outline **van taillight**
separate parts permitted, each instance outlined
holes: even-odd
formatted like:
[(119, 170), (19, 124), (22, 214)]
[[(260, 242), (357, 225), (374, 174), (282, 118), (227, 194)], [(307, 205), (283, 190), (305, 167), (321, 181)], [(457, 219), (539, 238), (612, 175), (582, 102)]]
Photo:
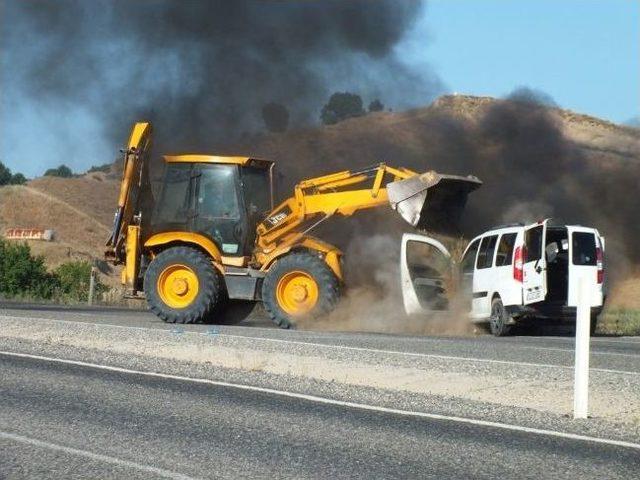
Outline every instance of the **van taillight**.
[(596, 250), (597, 273), (597, 282), (598, 284), (602, 284), (604, 279), (603, 258), (603, 253), (601, 248), (597, 247)]
[(523, 282), (523, 258), (524, 254), (523, 249), (525, 248), (518, 246), (515, 250), (514, 256), (513, 273), (513, 279), (519, 282)]

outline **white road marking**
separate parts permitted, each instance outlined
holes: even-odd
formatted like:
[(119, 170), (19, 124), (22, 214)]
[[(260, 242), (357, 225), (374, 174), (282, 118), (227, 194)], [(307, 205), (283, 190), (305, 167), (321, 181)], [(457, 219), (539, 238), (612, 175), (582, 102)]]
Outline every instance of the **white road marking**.
[[(640, 337), (632, 337), (625, 336), (621, 337), (591, 337), (591, 341), (597, 343), (628, 344), (632, 344), (636, 345), (640, 344)], [(541, 340), (546, 341), (555, 341), (567, 344), (572, 344), (575, 338), (570, 336), (564, 337), (542, 337), (538, 336), (522, 337), (517, 337), (518, 341), (532, 342)]]
[[(215, 336), (253, 340), (260, 340), (279, 343), (283, 343), (317, 347), (358, 351), (373, 353), (379, 353), (415, 357), (487, 363), (494, 364), (514, 365), (549, 368), (574, 369), (573, 365), (542, 364), (538, 363), (469, 357), (411, 352), (401, 352), (401, 351), (349, 346), (290, 340), (279, 339), (264, 337), (233, 334), (216, 333)], [(110, 324), (43, 318), (34, 318), (38, 320), (45, 320), (53, 322), (80, 324), (119, 329), (129, 329), (159, 332), (157, 331), (171, 332), (170, 328), (177, 328), (181, 325), (175, 325), (169, 328), (156, 328)], [(640, 371), (632, 371), (598, 368), (589, 368), (593, 372), (597, 372), (630, 375), (640, 375)], [(205, 336), (211, 336), (211, 333), (184, 330), (181, 334), (187, 334)], [(30, 317), (15, 317), (3, 315), (2, 317), (14, 320), (18, 319), (35, 319)]]
[(413, 417), (469, 424), (473, 425), (561, 438), (628, 448), (640, 450), (640, 444), (636, 443), (557, 431), (527, 427), (497, 422), (461, 417), (391, 408), (367, 404), (343, 401), (329, 398), (274, 389), (263, 387), (175, 375), (156, 372), (144, 371), (112, 366), (59, 358), (5, 351), (0, 351), (0, 355), (31, 359), (98, 369), (115, 372), (211, 385), (270, 394), (314, 402), (382, 413), (388, 413)]
[(179, 480), (193, 480), (193, 478), (182, 474), (171, 471), (118, 458), (85, 450), (70, 447), (7, 432), (0, 431), (0, 438), (60, 452), (75, 455), (102, 462), (113, 464), (122, 467), (126, 467), (138, 470), (143, 472), (157, 475), (164, 478)]
[[(531, 346), (517, 346), (517, 348), (521, 349), (536, 350), (553, 351), (574, 353), (574, 349), (572, 348), (543, 347)], [(640, 360), (640, 353), (636, 354), (621, 353), (615, 352), (608, 352), (594, 351), (593, 348), (590, 352), (591, 355), (606, 355), (617, 356), (630, 357), (635, 358)]]

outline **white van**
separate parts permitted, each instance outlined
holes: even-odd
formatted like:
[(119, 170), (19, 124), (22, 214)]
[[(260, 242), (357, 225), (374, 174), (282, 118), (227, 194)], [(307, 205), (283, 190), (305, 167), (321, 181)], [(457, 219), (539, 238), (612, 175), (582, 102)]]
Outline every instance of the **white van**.
[(442, 243), (432, 238), (416, 234), (405, 234), (402, 241), (401, 260), (401, 280), (405, 311), (410, 315), (448, 308), (448, 299), (452, 290), (460, 289), (465, 299), (470, 300), (470, 319), (475, 322), (488, 322), (492, 333), (497, 336), (506, 335), (514, 323), (525, 318), (547, 318), (561, 320), (575, 320), (579, 282), (586, 277), (591, 292), (592, 332), (604, 303), (604, 268), (603, 257), (605, 242), (596, 229), (579, 226), (552, 225), (548, 219), (531, 225), (516, 224), (498, 227), (479, 235), (468, 244), (459, 261), (455, 261)]

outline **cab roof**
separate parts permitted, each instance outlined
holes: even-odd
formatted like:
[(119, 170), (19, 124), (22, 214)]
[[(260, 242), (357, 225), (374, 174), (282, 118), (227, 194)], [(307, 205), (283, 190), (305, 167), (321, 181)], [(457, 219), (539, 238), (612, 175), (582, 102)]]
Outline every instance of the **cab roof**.
[(166, 155), (163, 157), (166, 163), (200, 163), (223, 164), (233, 164), (245, 166), (250, 166), (266, 169), (272, 166), (275, 162), (251, 157), (237, 156), (223, 156), (213, 155), (191, 154), (183, 154), (181, 155)]

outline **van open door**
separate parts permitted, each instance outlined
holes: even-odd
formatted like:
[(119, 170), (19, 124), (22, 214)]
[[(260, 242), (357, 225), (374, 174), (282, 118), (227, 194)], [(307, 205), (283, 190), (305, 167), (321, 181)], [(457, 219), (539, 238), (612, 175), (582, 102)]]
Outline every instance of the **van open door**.
[(545, 251), (546, 234), (548, 219), (525, 227), (524, 240), (525, 253), (523, 268), (523, 303), (526, 305), (542, 301), (546, 298), (547, 292), (547, 267)]
[(447, 289), (452, 281), (452, 268), (451, 255), (442, 243), (432, 238), (416, 234), (404, 234), (402, 239), (400, 265), (401, 287), (405, 312), (410, 315), (430, 312), (436, 310), (444, 310), (448, 309)]
[(569, 246), (569, 274), (567, 306), (576, 307), (578, 303), (579, 285), (582, 278), (588, 282), (590, 295), (590, 303), (593, 308), (603, 305), (603, 294), (604, 272), (603, 260), (604, 248), (604, 240), (595, 229), (575, 226), (568, 226)]

